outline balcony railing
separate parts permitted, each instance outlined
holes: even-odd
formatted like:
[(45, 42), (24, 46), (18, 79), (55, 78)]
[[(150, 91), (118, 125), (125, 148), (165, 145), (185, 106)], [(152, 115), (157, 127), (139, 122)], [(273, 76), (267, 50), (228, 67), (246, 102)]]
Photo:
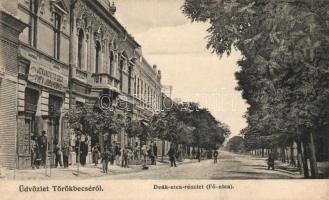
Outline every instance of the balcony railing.
[(85, 72), (79, 69), (76, 69), (76, 77), (81, 78), (79, 79), (87, 80), (87, 72)]

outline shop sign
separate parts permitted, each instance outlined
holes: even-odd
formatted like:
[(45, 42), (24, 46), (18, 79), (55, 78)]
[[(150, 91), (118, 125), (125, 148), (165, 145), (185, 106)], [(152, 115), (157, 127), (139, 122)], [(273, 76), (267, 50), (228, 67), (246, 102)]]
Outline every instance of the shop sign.
[(34, 83), (56, 90), (64, 92), (65, 90), (65, 86), (69, 85), (68, 84), (68, 78), (58, 72), (54, 71), (51, 70), (38, 63), (34, 62), (31, 62), (28, 78), (28, 80)]

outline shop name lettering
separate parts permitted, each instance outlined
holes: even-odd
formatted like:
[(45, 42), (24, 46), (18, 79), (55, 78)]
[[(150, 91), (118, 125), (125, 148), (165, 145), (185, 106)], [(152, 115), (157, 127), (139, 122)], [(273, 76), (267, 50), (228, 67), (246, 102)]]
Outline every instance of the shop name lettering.
[(40, 186), (42, 185), (36, 186), (29, 186), (21, 185), (18, 187), (18, 191), (21, 192), (99, 192), (104, 191), (102, 187), (102, 185), (97, 185), (91, 186), (93, 185), (85, 186), (66, 185), (64, 186), (60, 185), (46, 186)]
[(37, 68), (33, 67), (30, 74), (34, 81), (40, 84), (54, 89), (61, 90), (63, 89), (64, 78), (61, 76), (41, 68), (35, 69)]

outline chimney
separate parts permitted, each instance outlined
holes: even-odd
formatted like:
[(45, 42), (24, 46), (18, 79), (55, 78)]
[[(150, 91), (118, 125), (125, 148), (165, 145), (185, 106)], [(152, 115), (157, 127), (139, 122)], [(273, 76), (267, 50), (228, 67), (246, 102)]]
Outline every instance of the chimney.
[(112, 4), (109, 2), (110, 3), (109, 8), (110, 13), (113, 15), (114, 15), (116, 11), (116, 7), (113, 1)]
[(161, 70), (158, 70), (158, 75), (161, 79)]
[(154, 64), (153, 67), (153, 68), (156, 72), (157, 67), (158, 66)]

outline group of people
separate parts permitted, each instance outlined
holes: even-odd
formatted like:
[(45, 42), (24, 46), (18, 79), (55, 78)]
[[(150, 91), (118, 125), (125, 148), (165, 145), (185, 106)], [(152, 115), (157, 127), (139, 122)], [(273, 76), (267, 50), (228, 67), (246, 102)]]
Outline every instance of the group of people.
[(129, 144), (121, 148), (120, 144), (113, 142), (112, 146), (105, 146), (103, 151), (101, 154), (101, 149), (99, 145), (96, 144), (92, 149), (92, 161), (96, 167), (100, 158), (101, 159), (102, 167), (104, 173), (108, 173), (108, 164), (114, 165), (115, 164), (120, 165), (124, 168), (128, 168), (130, 160), (142, 160), (144, 167), (146, 164), (149, 157), (152, 165), (156, 165), (157, 149), (156, 144), (150, 145), (148, 148), (145, 144), (140, 146), (136, 141), (134, 148)]
[(85, 138), (78, 140), (75, 141), (75, 152), (77, 156), (76, 157), (76, 162), (81, 164), (83, 166), (87, 165), (86, 164), (87, 159), (86, 159), (88, 155), (89, 146), (88, 141), (88, 137), (85, 137)]
[(32, 167), (33, 169), (38, 168), (41, 166), (47, 167), (46, 166), (46, 160), (47, 154), (48, 142), (47, 138), (46, 131), (42, 131), (41, 134), (42, 135), (36, 135), (32, 136), (31, 145), (31, 161)]
[[(32, 136), (31, 141), (31, 161), (32, 169), (38, 168), (41, 166), (46, 167), (47, 161), (47, 153), (49, 148), (48, 145), (48, 140), (47, 135), (45, 130), (43, 130), (40, 135), (36, 135)], [(54, 162), (53, 167), (58, 167), (59, 164), (62, 168), (63, 164), (65, 168), (68, 167), (69, 163), (70, 147), (65, 143), (61, 148), (60, 144), (56, 143), (54, 145), (52, 158), (54, 158)]]

